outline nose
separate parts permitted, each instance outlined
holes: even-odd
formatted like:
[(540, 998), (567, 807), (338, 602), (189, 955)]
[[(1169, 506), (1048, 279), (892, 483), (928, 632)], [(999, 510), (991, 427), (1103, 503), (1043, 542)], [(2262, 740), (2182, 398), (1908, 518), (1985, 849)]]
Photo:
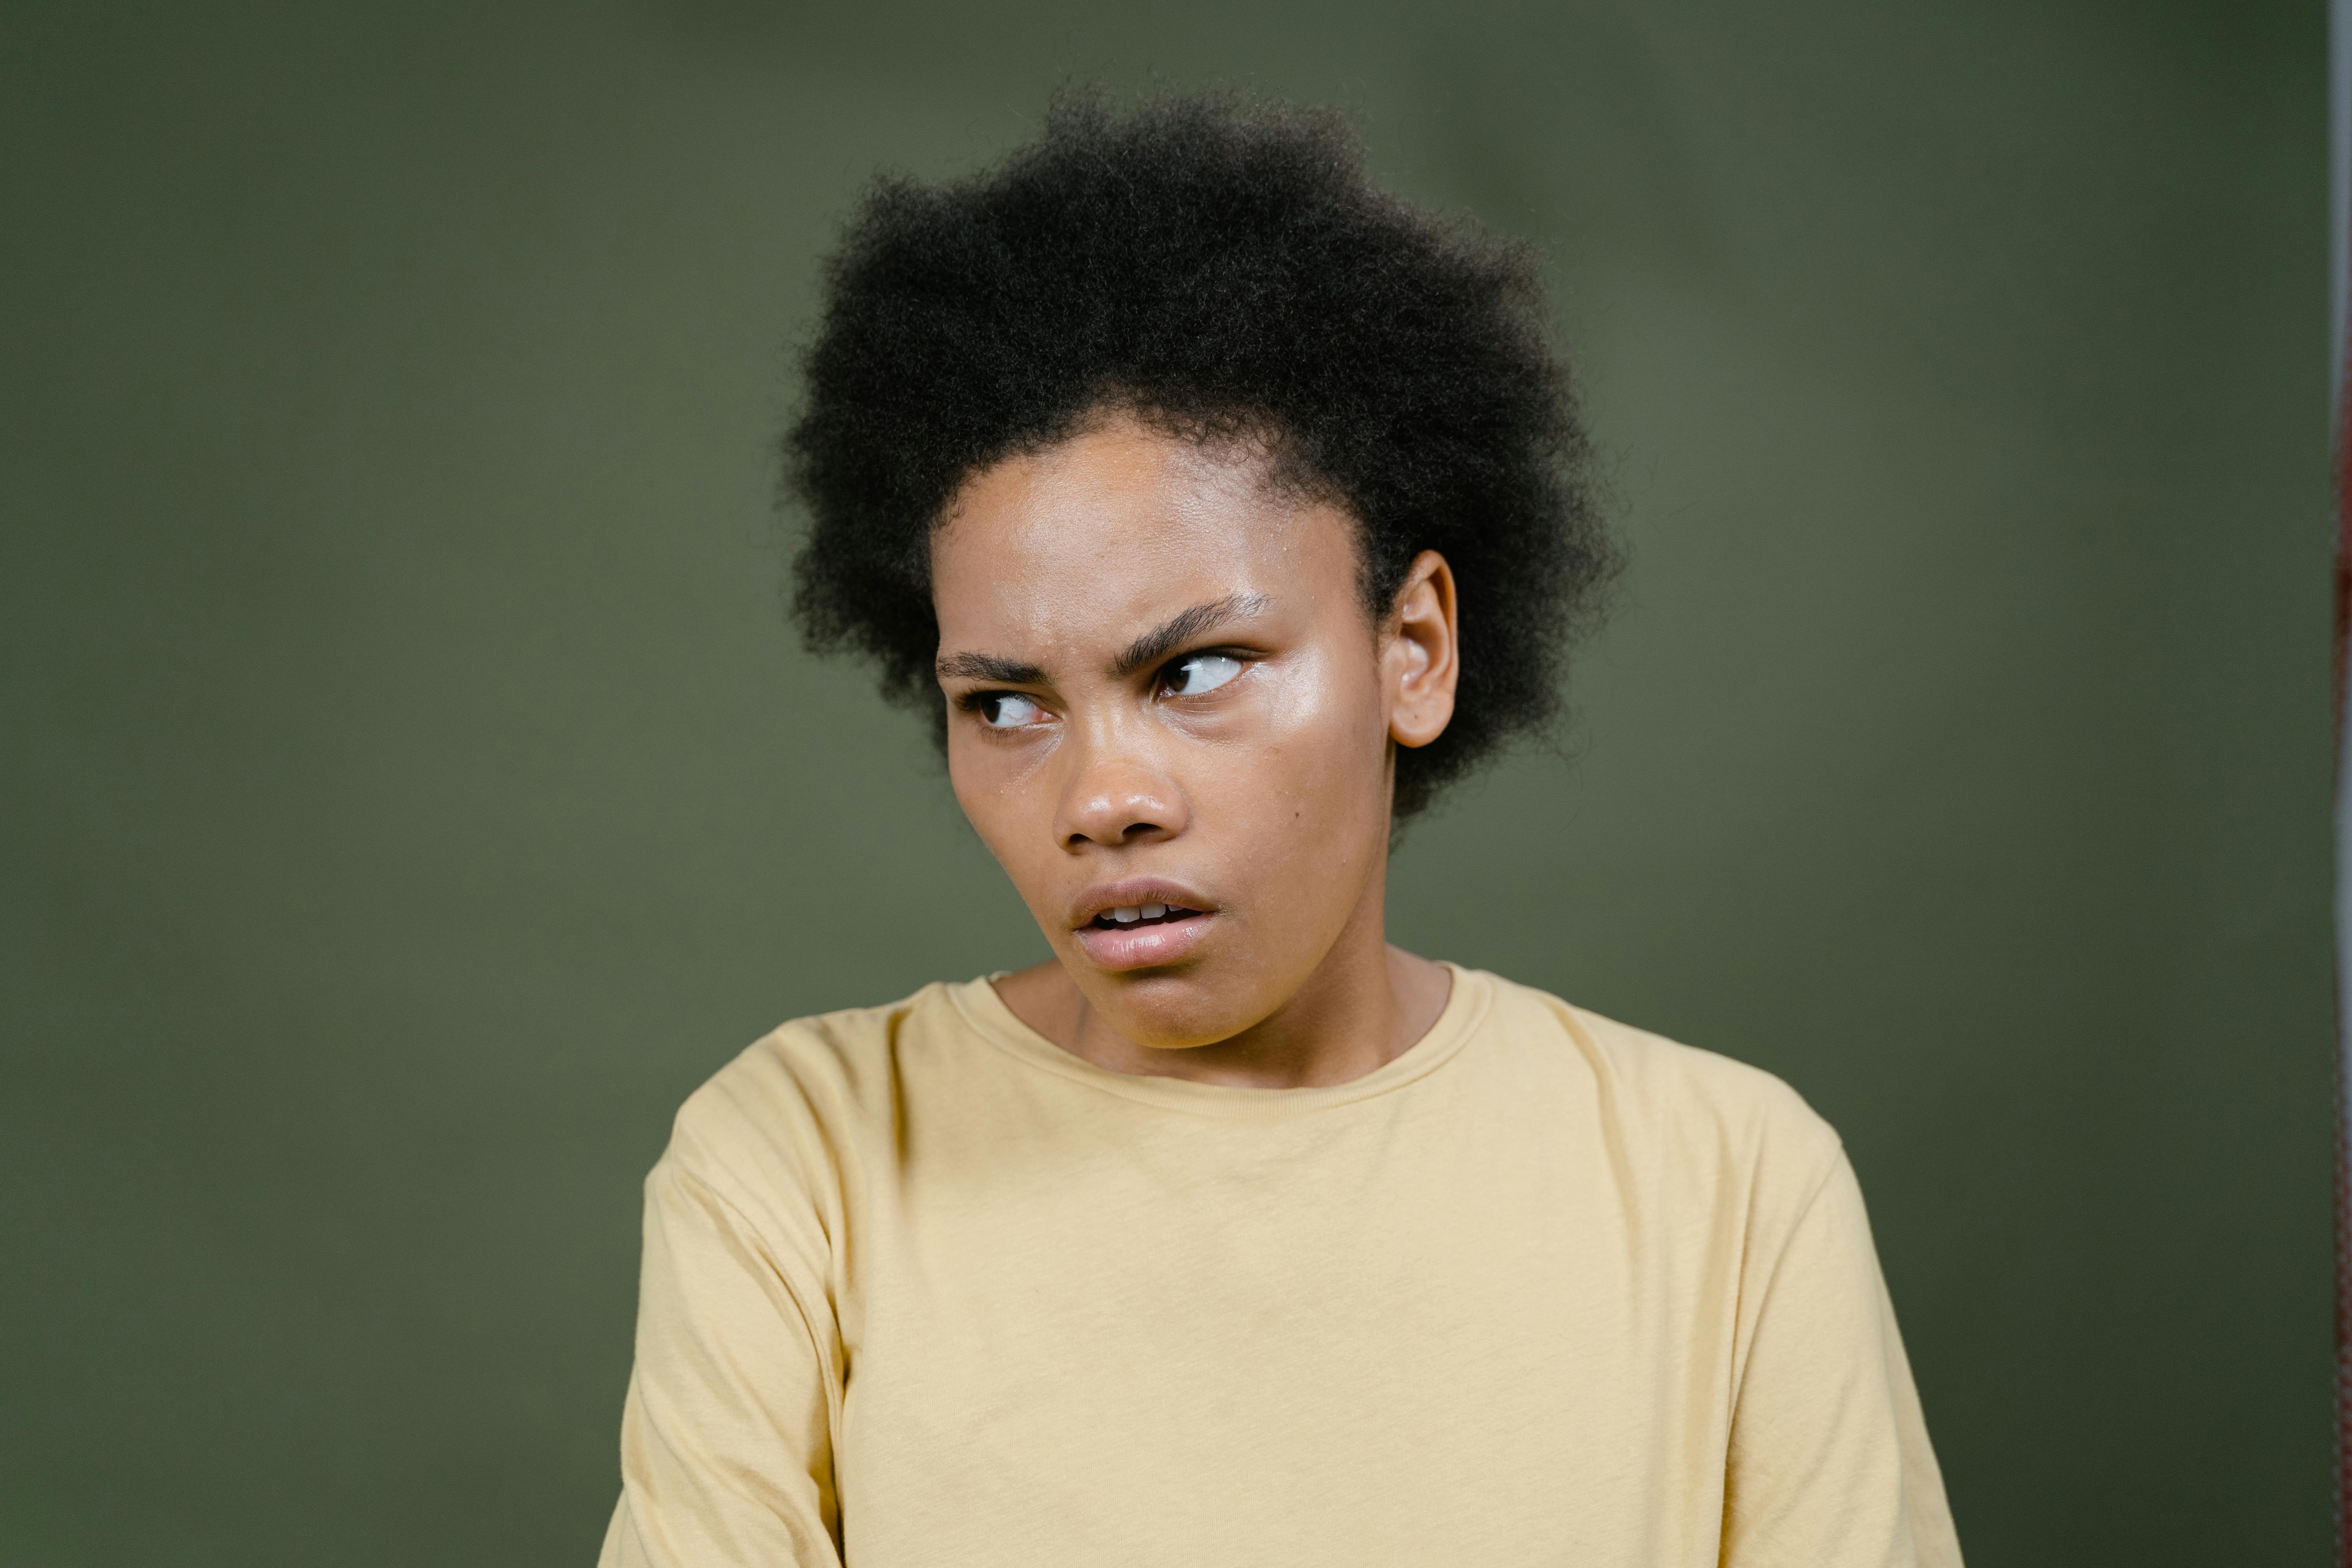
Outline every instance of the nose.
[(1075, 764), (1061, 795), (1055, 826), (1058, 841), (1065, 849), (1076, 852), (1090, 845), (1107, 848), (1173, 837), (1182, 831), (1189, 816), (1182, 793), (1153, 758), (1121, 743), (1118, 736), (1098, 734), (1083, 739), (1073, 750)]

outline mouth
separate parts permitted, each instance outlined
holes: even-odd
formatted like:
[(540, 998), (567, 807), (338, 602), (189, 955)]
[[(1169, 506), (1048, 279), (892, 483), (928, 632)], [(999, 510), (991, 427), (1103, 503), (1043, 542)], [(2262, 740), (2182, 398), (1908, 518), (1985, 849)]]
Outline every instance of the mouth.
[(1103, 910), (1082, 928), (1103, 931), (1121, 931), (1164, 925), (1202, 916), (1205, 911), (1166, 903), (1154, 901), (1116, 907)]
[(1192, 955), (1216, 922), (1217, 913), (1210, 901), (1181, 887), (1156, 879), (1139, 879), (1093, 889), (1073, 914), (1086, 916), (1073, 926), (1073, 934), (1079, 948), (1098, 970), (1116, 972), (1163, 967)]

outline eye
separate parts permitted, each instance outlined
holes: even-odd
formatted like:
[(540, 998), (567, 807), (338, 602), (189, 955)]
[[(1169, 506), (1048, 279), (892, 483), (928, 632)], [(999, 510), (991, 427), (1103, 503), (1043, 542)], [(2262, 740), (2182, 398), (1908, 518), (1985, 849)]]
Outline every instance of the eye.
[(1241, 659), (1229, 655), (1214, 653), (1200, 653), (1184, 657), (1166, 667), (1160, 680), (1162, 694), (1172, 696), (1195, 696), (1215, 689), (1229, 682), (1242, 671), (1244, 665)]
[(1036, 721), (1043, 714), (1042, 707), (1032, 699), (1012, 692), (992, 692), (980, 695), (972, 704), (987, 726), (998, 729), (1016, 728)]

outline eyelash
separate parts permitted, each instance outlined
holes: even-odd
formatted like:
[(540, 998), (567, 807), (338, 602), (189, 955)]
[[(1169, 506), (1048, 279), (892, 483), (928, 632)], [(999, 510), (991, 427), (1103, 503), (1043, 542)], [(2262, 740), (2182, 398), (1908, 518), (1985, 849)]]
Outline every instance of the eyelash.
[[(1256, 656), (1247, 650), (1220, 647), (1192, 649), (1171, 658), (1156, 669), (1152, 678), (1152, 689), (1155, 696), (1162, 695), (1172, 673), (1187, 660), (1206, 657), (1221, 657), (1235, 659), (1246, 668), (1256, 662)], [(981, 689), (962, 693), (955, 699), (958, 710), (977, 715), (984, 702), (992, 698), (1023, 696), (1026, 694), (1000, 689)]]
[[(1256, 659), (1246, 650), (1225, 647), (1207, 647), (1189, 650), (1172, 658), (1161, 665), (1153, 676), (1153, 691), (1160, 695), (1169, 684), (1171, 674), (1190, 660), (1205, 658), (1223, 658), (1235, 660), (1245, 671)], [(1224, 689), (1222, 685), (1214, 689)]]

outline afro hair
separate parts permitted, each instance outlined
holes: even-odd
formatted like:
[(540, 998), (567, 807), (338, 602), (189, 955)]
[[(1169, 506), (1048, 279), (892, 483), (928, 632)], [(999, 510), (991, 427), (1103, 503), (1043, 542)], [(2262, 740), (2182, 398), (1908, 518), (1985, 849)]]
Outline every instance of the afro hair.
[(964, 479), (1001, 458), (1063, 439), (1107, 407), (1127, 407), (1174, 435), (1254, 435), (1291, 480), (1339, 501), (1357, 521), (1364, 607), (1382, 616), (1419, 551), (1441, 552), (1454, 574), (1464, 638), (1455, 713), (1437, 741), (1397, 752), (1394, 812), (1401, 823), (1507, 740), (1553, 719), (1566, 648), (1594, 616), (1617, 559), (1592, 502), (1589, 452), (1564, 369), (1548, 350), (1532, 253), (1420, 213), (1369, 184), (1357, 142), (1337, 115), (1212, 97), (1162, 99), (1122, 113), (1095, 97), (1057, 101), (1040, 138), (995, 168), (949, 184), (885, 179), (871, 192), (828, 266), (823, 316), (805, 358), (805, 403), (785, 440), (789, 482), (812, 522), (794, 567), (794, 608), (812, 650), (870, 655), (887, 696), (945, 717), (931, 674), (939, 639), (929, 583), (929, 536)]

